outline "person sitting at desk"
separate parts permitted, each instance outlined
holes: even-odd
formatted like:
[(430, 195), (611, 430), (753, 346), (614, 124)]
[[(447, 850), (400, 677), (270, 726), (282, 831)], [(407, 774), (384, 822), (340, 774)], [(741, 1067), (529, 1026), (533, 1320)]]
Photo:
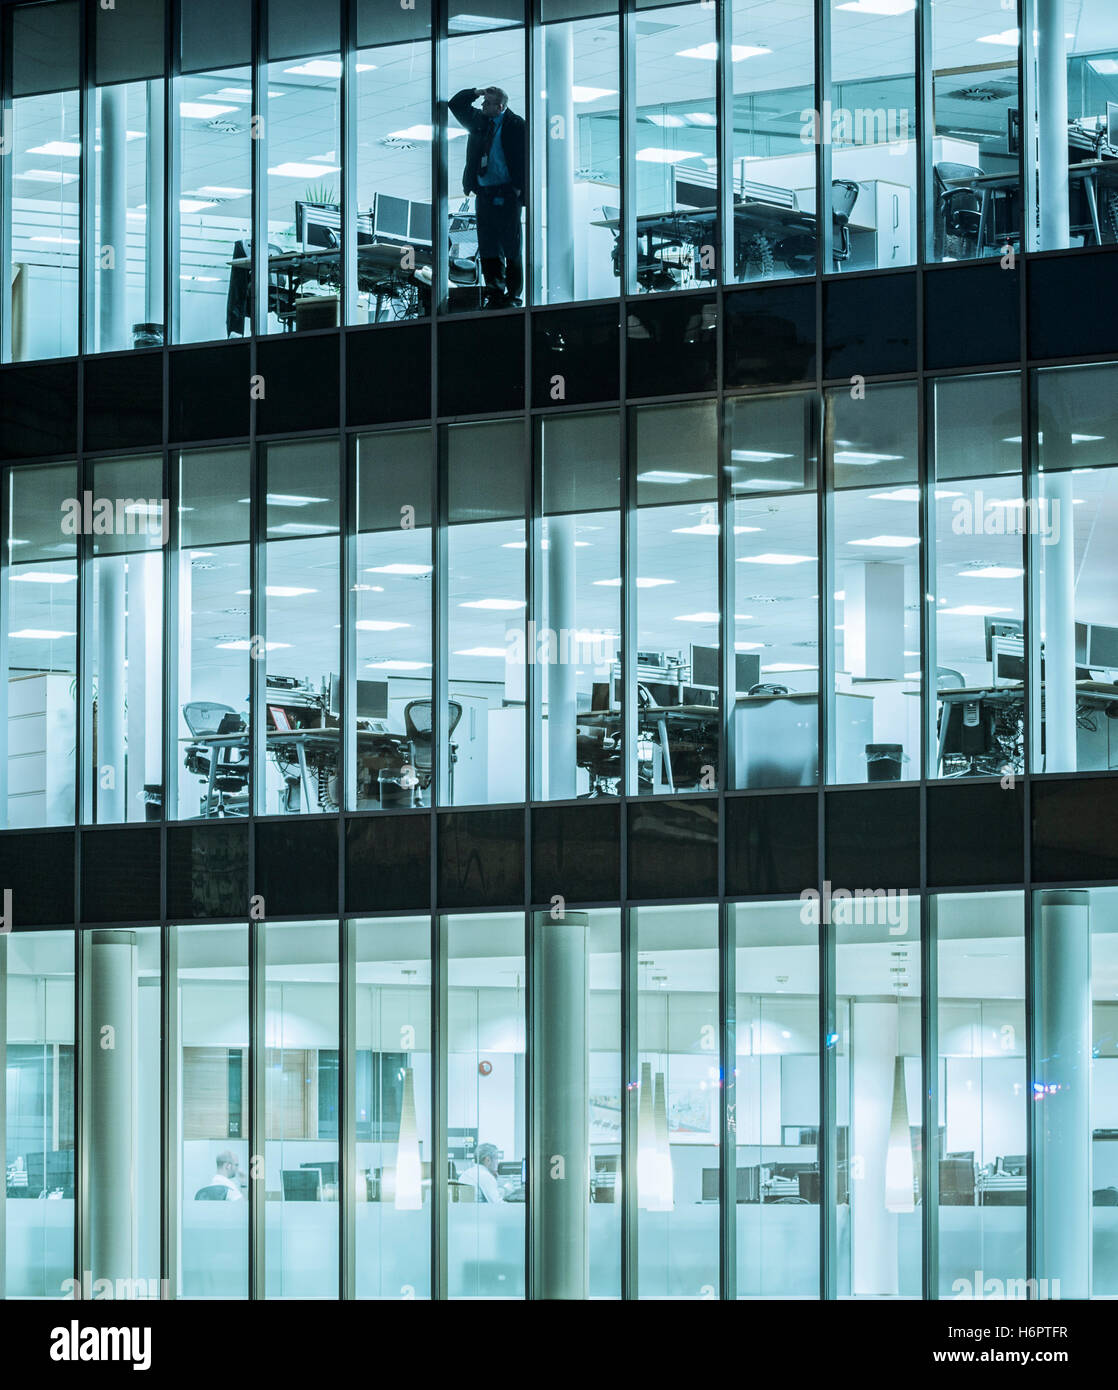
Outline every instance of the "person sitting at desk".
[[(520, 212), (526, 180), (526, 127), (524, 119), (509, 110), (507, 93), (494, 85), (483, 89), (462, 89), (449, 100), (449, 107), (456, 120), (469, 132), (463, 178), (463, 192), (475, 195), (478, 253), (486, 288), (486, 307), (520, 306), (523, 283)], [(480, 110), (472, 104), (479, 98), (483, 101)]]
[(243, 1195), (236, 1180), (240, 1172), (239, 1165), (235, 1154), (227, 1150), (218, 1155), (216, 1161), (216, 1171), (208, 1186), (200, 1189), (196, 1194), (196, 1200), (216, 1199), (215, 1189), (225, 1189), (224, 1200), (243, 1200)]
[(495, 1203), (503, 1201), (503, 1196), (497, 1181), (499, 1152), (496, 1145), (489, 1143), (479, 1144), (475, 1152), (475, 1162), (460, 1175), (458, 1182), (473, 1186), (477, 1191), (479, 1201)]

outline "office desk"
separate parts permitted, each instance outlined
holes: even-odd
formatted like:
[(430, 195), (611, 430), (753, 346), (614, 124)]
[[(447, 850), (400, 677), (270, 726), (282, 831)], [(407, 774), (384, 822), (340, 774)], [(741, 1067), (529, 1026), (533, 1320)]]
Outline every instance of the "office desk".
[[(664, 785), (668, 791), (675, 792), (676, 786), (671, 751), (672, 742), (681, 743), (686, 739), (697, 750), (700, 761), (705, 751), (711, 766), (717, 766), (720, 711), (717, 706), (681, 705), (677, 706), (643, 706), (638, 709), (638, 731), (643, 734), (652, 733), (661, 752)], [(619, 708), (606, 711), (594, 711), (576, 715), (576, 724), (585, 727), (602, 728), (619, 739), (624, 715)]]
[[(969, 188), (980, 196), (978, 248), (996, 247), (1003, 243), (991, 235), (990, 214), (997, 195), (1003, 194), (1020, 205), (1020, 179), (1017, 173), (999, 173), (970, 178), (943, 179), (948, 188)], [(1071, 185), (1081, 184), (1086, 197), (1090, 216), (1090, 226), (1083, 228), (1084, 236), (1090, 230), (1096, 246), (1104, 244), (1099, 211), (1099, 190), (1102, 186), (1118, 190), (1118, 160), (1090, 159), (1069, 165), (1069, 181)], [(1016, 241), (1020, 240), (1020, 217), (1017, 221), (1018, 230), (1011, 237)]]
[[(1006, 769), (1021, 773), (1024, 765), (1023, 746), (1025, 691), (1023, 686), (944, 689), (936, 693), (941, 706), (937, 740), (937, 775), (944, 776), (945, 744), (949, 727), (949, 711), (951, 706), (979, 701), (993, 705), (1003, 718), (1014, 721), (1013, 748), (1005, 746), (1008, 741), (1005, 731), (1000, 737), (995, 726), (995, 736), (1003, 746), (994, 752), (984, 755), (947, 755), (965, 758), (972, 764), (988, 762), (991, 766), (976, 769), (996, 776)], [(1076, 681), (1076, 704), (1077, 720), (1093, 713), (1103, 715), (1111, 720), (1118, 720), (1118, 685), (1092, 680)], [(1107, 759), (1110, 766), (1118, 765), (1118, 729), (1109, 740)], [(1042, 699), (1041, 718), (1043, 726), (1044, 712)]]
[[(400, 243), (374, 242), (357, 247), (357, 288), (376, 297), (375, 316), (378, 320), (385, 300), (403, 298), (408, 304), (407, 318), (429, 313), (430, 289), (430, 274), (433, 263), (433, 248)], [(269, 275), (275, 274), (283, 283), (284, 296), (292, 305), (292, 312), (283, 317), (284, 331), (294, 330), (294, 305), (297, 292), (304, 283), (315, 282), (340, 289), (342, 249), (338, 248), (312, 251), (296, 251), (268, 256)], [(401, 254), (410, 247), (415, 257), (415, 271), (401, 268)], [(231, 268), (252, 271), (252, 257), (241, 257), (230, 260)]]

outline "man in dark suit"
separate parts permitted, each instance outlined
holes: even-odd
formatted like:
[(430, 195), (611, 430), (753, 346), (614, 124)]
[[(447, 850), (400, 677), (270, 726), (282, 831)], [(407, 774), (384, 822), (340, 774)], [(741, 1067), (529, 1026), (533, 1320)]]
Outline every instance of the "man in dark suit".
[[(523, 280), (520, 211), (525, 202), (526, 170), (526, 127), (523, 119), (508, 109), (508, 95), (498, 87), (491, 86), (484, 89), (463, 89), (450, 99), (449, 107), (456, 120), (469, 131), (463, 180), (463, 192), (475, 195), (479, 255), (485, 284), (487, 308), (522, 304)], [(473, 104), (481, 98), (480, 110)]]

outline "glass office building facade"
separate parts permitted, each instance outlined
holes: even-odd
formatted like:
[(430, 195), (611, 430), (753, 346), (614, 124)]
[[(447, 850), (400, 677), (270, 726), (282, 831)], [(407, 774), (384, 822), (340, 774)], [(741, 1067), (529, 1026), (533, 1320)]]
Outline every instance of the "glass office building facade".
[[(0, 1292), (7, 1298), (341, 1299), (1118, 1297), (1118, 486), (1118, 15), (1105, 0), (720, 0), (668, 5), (541, 0), (539, 6), (271, 0), (0, 4), (0, 700), (0, 1148)], [(490, 87), (508, 104), (497, 126), (470, 104)]]

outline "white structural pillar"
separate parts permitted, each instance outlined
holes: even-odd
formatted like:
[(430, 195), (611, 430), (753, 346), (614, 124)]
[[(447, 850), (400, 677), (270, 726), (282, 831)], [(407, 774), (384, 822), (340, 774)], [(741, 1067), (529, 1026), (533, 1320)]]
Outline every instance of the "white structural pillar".
[[(1049, 1280), (1049, 1297), (1085, 1298), (1089, 1295), (1091, 1244), (1091, 1139), (1090, 1104), (1091, 1037), (1090, 905), (1087, 891), (1054, 890), (1041, 893), (1037, 923), (1036, 1050), (1041, 1115), (1038, 1209), (1038, 1277)], [(1059, 1280), (1058, 1296), (1051, 1281)]]
[(543, 911), (536, 916), (535, 1080), (534, 1088), (537, 1141), (537, 1171), (533, 1189), (536, 1260), (536, 1298), (582, 1300), (589, 1296), (589, 923), (587, 913), (567, 912), (558, 920)]
[(100, 132), (99, 241), (96, 252), (100, 339), (97, 346), (100, 351), (124, 349), (130, 345), (127, 321), (127, 137), (126, 84), (115, 84), (100, 88)]
[(88, 937), (88, 980), (85, 1066), (88, 1090), (88, 1217), (90, 1268), (92, 1279), (129, 1280), (134, 1275), (136, 1182), (133, 1142), (136, 1100), (136, 949), (134, 932), (119, 930), (95, 930)]
[(1041, 497), (1046, 513), (1040, 539), (1040, 557), (1043, 570), (1044, 596), (1043, 630), (1044, 638), (1044, 697), (1045, 771), (1077, 771), (1076, 716), (1075, 583), (1074, 505), (1071, 471), (1041, 474)]
[(547, 603), (548, 625), (552, 630), (551, 641), (544, 646), (548, 656), (546, 671), (548, 708), (547, 765), (549, 799), (574, 799), (577, 794), (576, 722), (577, 712), (577, 667), (579, 649), (575, 635), (575, 518), (569, 515), (548, 517), (547, 579)]
[(1038, 151), (1039, 250), (1063, 249), (1069, 243), (1069, 213), (1068, 98), (1064, 0), (1036, 0), (1036, 27)]
[(97, 644), (96, 757), (95, 778), (96, 818), (101, 823), (124, 822), (126, 805), (125, 710), (127, 691), (126, 642), (126, 588), (125, 555), (108, 555), (97, 559)]
[(146, 199), (145, 250), (145, 321), (163, 326), (163, 294), (164, 290), (163, 265), (166, 219), (163, 174), (165, 116), (163, 97), (163, 80), (147, 81), (147, 105), (148, 125), (145, 174)]
[(548, 302), (564, 302), (574, 298), (574, 263), (573, 193), (578, 134), (573, 111), (573, 26), (569, 24), (551, 24), (544, 30), (547, 128), (544, 133), (546, 156), (546, 254)]
[(849, 1036), (851, 1129), (850, 1176), (852, 1263), (852, 1295), (880, 1298), (899, 1294), (899, 1253), (897, 1216), (886, 1207), (886, 1175), (899, 1029), (898, 1005), (895, 1000), (851, 1000)]

